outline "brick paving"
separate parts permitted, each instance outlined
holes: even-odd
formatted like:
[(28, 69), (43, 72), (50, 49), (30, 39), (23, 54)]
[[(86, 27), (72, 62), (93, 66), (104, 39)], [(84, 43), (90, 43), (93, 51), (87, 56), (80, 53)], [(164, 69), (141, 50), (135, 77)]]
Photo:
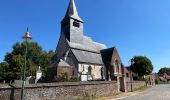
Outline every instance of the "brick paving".
[(161, 84), (163, 85), (158, 85), (153, 87), (146, 91), (142, 93), (137, 94), (127, 97), (125, 97), (114, 99), (111, 100), (170, 100), (170, 84)]

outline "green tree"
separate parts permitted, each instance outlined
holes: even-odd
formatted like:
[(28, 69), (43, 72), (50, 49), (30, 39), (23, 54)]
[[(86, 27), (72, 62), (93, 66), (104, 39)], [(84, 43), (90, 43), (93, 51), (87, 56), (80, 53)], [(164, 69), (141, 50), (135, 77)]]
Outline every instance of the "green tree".
[(138, 74), (139, 77), (142, 77), (143, 75), (147, 75), (151, 73), (152, 73), (153, 69), (153, 66), (151, 60), (149, 59), (145, 56), (134, 56), (133, 59), (134, 62), (131, 67), (133, 72), (137, 74)]
[(166, 67), (164, 67), (160, 69), (158, 73), (160, 74), (164, 74), (165, 73), (169, 75), (170, 75), (170, 68)]
[(4, 62), (1, 62), (0, 65), (0, 81), (4, 81), (3, 80), (7, 75), (7, 73), (4, 73), (7, 72), (7, 69), (9, 69), (9, 67), (8, 63)]
[[(14, 79), (20, 79), (20, 78), (22, 75), (22, 69), (24, 65), (24, 59), (25, 49), (26, 43), (24, 42), (20, 43), (18, 42), (13, 45), (13, 49), (10, 53), (6, 53), (5, 58), (5, 62), (2, 62), (0, 65), (0, 77), (3, 81), (5, 79), (7, 81)], [(49, 66), (51, 57), (54, 55), (54, 52), (52, 51), (47, 52), (42, 50), (42, 47), (37, 44), (39, 43), (33, 42), (29, 42), (28, 45), (27, 63), (26, 70), (26, 76), (35, 76), (36, 72), (36, 71), (38, 68), (38, 66), (41, 66), (41, 69), (43, 73), (44, 78), (45, 77), (47, 73), (47, 67)]]

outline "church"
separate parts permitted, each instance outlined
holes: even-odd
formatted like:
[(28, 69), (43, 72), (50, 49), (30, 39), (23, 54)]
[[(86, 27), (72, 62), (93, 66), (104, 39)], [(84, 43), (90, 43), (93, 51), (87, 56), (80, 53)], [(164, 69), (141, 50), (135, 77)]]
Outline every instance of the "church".
[(98, 80), (118, 80), (126, 74), (125, 68), (123, 64), (116, 48), (115, 47), (109, 48), (107, 48), (104, 44), (98, 43), (94, 41), (89, 37), (84, 35), (83, 30), (84, 21), (80, 17), (78, 14), (74, 0), (70, 0), (70, 2), (64, 18), (62, 19), (61, 24), (61, 31), (60, 36), (57, 47), (55, 53), (55, 59), (51, 62), (51, 66), (49, 66), (48, 71), (48, 79), (51, 80), (56, 76), (60, 75), (62, 73), (67, 73), (69, 77), (70, 76), (76, 76), (81, 78), (81, 81)]

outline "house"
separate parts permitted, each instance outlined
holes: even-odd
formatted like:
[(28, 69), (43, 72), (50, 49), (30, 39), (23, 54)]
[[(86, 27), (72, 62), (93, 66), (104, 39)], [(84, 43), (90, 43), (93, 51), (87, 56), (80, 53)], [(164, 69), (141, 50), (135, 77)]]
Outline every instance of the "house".
[(162, 73), (164, 74), (158, 74), (160, 80), (165, 82), (169, 82), (170, 80), (170, 76), (166, 73)]
[[(58, 71), (57, 72), (58, 65), (61, 61), (61, 59), (70, 66), (72, 70), (71, 69), (72, 76), (77, 76), (83, 78), (80, 80), (84, 81), (97, 80), (116, 80), (119, 82), (120, 79), (125, 85), (125, 81), (124, 77), (125, 77), (124, 71), (125, 73), (125, 68), (118, 53), (116, 48), (115, 47), (106, 49), (108, 48), (103, 44), (95, 42), (89, 37), (84, 35), (83, 29), (84, 21), (79, 17), (75, 4), (74, 0), (70, 0), (70, 2), (66, 13), (65, 16), (61, 22), (61, 32), (59, 41), (56, 49), (56, 53), (54, 59), (48, 69), (48, 76), (49, 82), (55, 75), (59, 75), (56, 73), (62, 73)], [(83, 76), (83, 77), (80, 76), (84, 75)]]

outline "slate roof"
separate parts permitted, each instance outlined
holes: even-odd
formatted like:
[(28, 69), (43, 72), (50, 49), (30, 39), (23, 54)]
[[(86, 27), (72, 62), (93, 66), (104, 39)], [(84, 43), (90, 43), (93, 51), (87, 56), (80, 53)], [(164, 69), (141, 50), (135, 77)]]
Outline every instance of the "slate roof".
[[(113, 63), (111, 61), (113, 60), (111, 59), (115, 59), (111, 57), (114, 55), (116, 55), (113, 57), (116, 57), (118, 61), (124, 66), (119, 55), (117, 50), (116, 47), (111, 47), (113, 48), (109, 48), (107, 49), (101, 50), (101, 53), (104, 64), (108, 65), (106, 64), (109, 63)], [(117, 58), (117, 57), (118, 57), (119, 58)]]
[(100, 53), (96, 53), (88, 51), (76, 49), (71, 49), (71, 50), (75, 56), (78, 61), (82, 63), (87, 63), (96, 64), (103, 65), (102, 58), (101, 59), (101, 54)]
[(105, 62), (111, 61), (113, 53), (113, 51), (115, 48), (114, 46), (113, 48), (105, 49), (101, 51), (101, 54), (104, 61)]
[(100, 53), (100, 50), (106, 49), (106, 46), (103, 44), (95, 42), (89, 37), (83, 35), (83, 40), (82, 38), (81, 42), (77, 43), (71, 42), (68, 41), (69, 46), (72, 48), (76, 48), (77, 49), (89, 51), (93, 52)]
[(79, 43), (69, 42), (68, 40), (68, 43), (71, 48), (71, 50), (79, 62), (85, 63), (89, 63), (94, 64), (103, 65), (103, 63), (101, 55), (100, 50), (104, 49), (107, 47), (103, 44), (102, 44), (95, 42), (89, 37), (83, 35), (83, 40), (81, 41), (84, 41)]
[(84, 21), (79, 17), (75, 4), (74, 0), (70, 0), (69, 6), (68, 7), (67, 12), (64, 19), (68, 17), (70, 17), (74, 19), (76, 19), (82, 22)]

